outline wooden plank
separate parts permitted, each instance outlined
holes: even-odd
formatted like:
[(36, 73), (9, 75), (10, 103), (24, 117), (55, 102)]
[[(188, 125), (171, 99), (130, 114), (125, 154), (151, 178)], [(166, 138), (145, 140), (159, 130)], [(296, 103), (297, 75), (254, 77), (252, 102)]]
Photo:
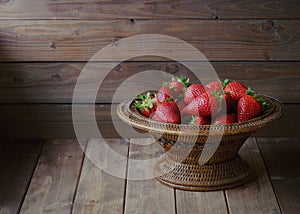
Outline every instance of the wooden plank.
[[(92, 162), (91, 158), (90, 160), (91, 155), (97, 156), (97, 154), (93, 154), (96, 150), (98, 143), (103, 143), (96, 139), (93, 139), (88, 142), (87, 150), (82, 171), (78, 188), (74, 204), (74, 208), (72, 213), (122, 213), (124, 200), (125, 181), (125, 177), (126, 169), (127, 162), (119, 163), (120, 173), (124, 178), (118, 178), (105, 172)], [(121, 155), (126, 158), (128, 153), (128, 144), (126, 141), (119, 139), (105, 139), (107, 143), (113, 150)], [(101, 157), (100, 157), (98, 152), (98, 157), (103, 158), (101, 164), (105, 165), (110, 164), (115, 161), (113, 157), (106, 153)]]
[(240, 187), (228, 190), (225, 191), (227, 199), (229, 209), (230, 213), (280, 213), (280, 209), (278, 203), (277, 205), (276, 197), (274, 192), (265, 167), (260, 153), (258, 147), (254, 138), (249, 138), (245, 145), (241, 148), (240, 153), (241, 157), (246, 160), (249, 164), (252, 170), (252, 182), (249, 183)]
[[(130, 140), (130, 146), (128, 168), (128, 176), (127, 183), (126, 196), (125, 213), (170, 213), (175, 213), (175, 207), (174, 190), (159, 183), (156, 179), (152, 178), (152, 170), (151, 164), (147, 165), (142, 161), (153, 159), (158, 156), (163, 152), (161, 148), (155, 142), (153, 145), (153, 139), (139, 139), (135, 138)], [(142, 179), (143, 177), (149, 179)]]
[(47, 141), (44, 147), (36, 169), (30, 184), (28, 191), (21, 209), (21, 213), (68, 213), (70, 212), (75, 191), (80, 172), (83, 159), (83, 152), (76, 140), (70, 139), (72, 140), (61, 140)]
[[(72, 120), (72, 105), (57, 105), (53, 104), (51, 105), (0, 105), (0, 127), (2, 131), (0, 136), (5, 137), (14, 136), (20, 138), (74, 138), (75, 136)], [(300, 119), (299, 110), (300, 112), (300, 105), (292, 104), (285, 104), (285, 112), (283, 118), (279, 121), (275, 123), (270, 127), (261, 130), (254, 134), (254, 136), (275, 137), (300, 137), (298, 128)], [(104, 137), (119, 137), (118, 133), (115, 129), (111, 117), (110, 105), (96, 105), (96, 119), (99, 129)], [(82, 124), (89, 124), (85, 119), (84, 115), (91, 113), (85, 111), (85, 105), (82, 105)], [(127, 131), (129, 127), (118, 119), (115, 120), (117, 124), (124, 127)], [(128, 131), (127, 137), (133, 137), (137, 135), (133, 132)], [(97, 137), (92, 134), (94, 133), (87, 133), (87, 137)], [(115, 112), (112, 112), (113, 118), (117, 117)]]
[[(0, 14), (0, 19), (89, 19), (110, 19), (123, 18), (128, 19), (132, 18), (147, 19), (167, 19), (171, 18), (180, 19), (184, 18), (205, 19), (231, 19), (268, 18), (279, 18), (288, 19), (299, 18), (299, 1), (294, 0), (284, 1), (277, 1), (267, 0), (261, 1), (257, 0), (253, 1), (247, 0), (240, 3), (235, 1), (231, 2), (209, 1), (205, 0), (197, 1), (185, 0), (178, 2), (167, 0), (143, 1), (135, 0), (123, 2), (121, 1), (116, 2), (112, 1), (96, 1), (98, 0), (86, 1), (78, 0), (70, 2), (59, 0), (54, 1), (46, 0), (40, 0), (38, 3), (32, 0), (15, 1), (11, 0), (1, 1)], [(33, 3), (36, 6), (32, 8)]]
[[(0, 63), (0, 103), (71, 103), (74, 89), (77, 79), (86, 63)], [(241, 81), (260, 93), (275, 97), (283, 102), (296, 103), (300, 103), (300, 96), (298, 92), (300, 89), (300, 74), (299, 70), (300, 62), (211, 62), (221, 80), (227, 78)], [(124, 62), (113, 69), (107, 76), (104, 81), (96, 100), (99, 103), (111, 103), (114, 95), (118, 87), (127, 79), (143, 71), (152, 70), (158, 70), (179, 76), (181, 75), (189, 77), (192, 81), (197, 81), (196, 77), (184, 66), (176, 62)], [(122, 101), (126, 96), (128, 91), (133, 91), (137, 84), (144, 85), (145, 79), (138, 83), (128, 83), (123, 91), (115, 101)], [(110, 63), (91, 63), (104, 69), (113, 65)], [(202, 76), (201, 81), (206, 81), (208, 77)], [(201, 67), (205, 67), (204, 63), (196, 63)], [(158, 86), (163, 82), (156, 81)], [(103, 72), (100, 68), (98, 72)], [(91, 78), (91, 82), (95, 80)]]
[[(236, 61), (244, 60), (249, 61), (299, 61), (300, 57), (300, 48), (298, 36), (300, 33), (300, 28), (294, 27), (299, 25), (300, 20), (226, 20), (222, 21), (218, 20), (166, 20), (162, 22), (158, 22), (155, 20), (140, 20), (133, 22), (126, 20), (110, 20), (100, 21), (96, 20), (82, 21), (68, 20), (54, 21), (44, 20), (8, 21), (2, 20), (0, 23), (0, 39), (1, 37), (0, 58), (0, 62), (9, 61), (88, 61), (91, 57), (105, 46), (110, 45), (116, 46), (119, 39), (134, 35), (143, 34), (162, 34), (176, 37), (185, 41), (193, 45), (197, 48), (210, 60), (221, 61), (225, 60)], [(157, 44), (162, 50), (164, 47), (175, 47), (179, 44), (170, 41)], [(136, 40), (128, 43), (133, 49), (128, 51), (128, 53), (133, 51), (136, 44)], [(153, 46), (152, 41), (145, 41), (144, 48)], [(173, 55), (182, 54), (182, 49), (179, 50), (174, 48)], [(112, 56), (107, 53), (105, 61), (112, 61)], [(185, 55), (193, 60), (194, 54), (189, 55)], [(135, 59), (145, 61), (146, 57)]]
[(297, 123), (293, 123), (298, 120), (298, 113), (300, 110), (298, 105), (293, 105), (285, 104), (284, 107), (284, 114), (281, 120), (277, 121), (272, 125), (255, 133), (253, 136), (262, 137), (273, 137), (271, 136), (278, 137), (296, 137), (300, 139), (300, 135), (298, 130), (297, 132), (297, 130), (299, 126)]
[(21, 206), (27, 190), (27, 187), (29, 183), (38, 159), (43, 143), (43, 141), (39, 140), (8, 140), (0, 139), (0, 169), (1, 173), (0, 180), (0, 213), (6, 214), (9, 213), (17, 213)]
[(258, 138), (257, 140), (261, 152), (268, 170), (271, 180), (274, 189), (279, 203), (283, 213), (298, 213), (300, 206), (300, 172), (299, 167), (300, 157), (299, 159), (300, 145), (299, 140), (292, 138)]
[(226, 214), (228, 213), (225, 199), (223, 191), (205, 192), (193, 192), (176, 190), (177, 213), (187, 214), (192, 213), (190, 214), (201, 213), (222, 213)]
[[(76, 137), (72, 118), (72, 105), (54, 105), (0, 105), (0, 126), (3, 131), (0, 136), (3, 137), (8, 137), (13, 136), (23, 138), (27, 138), (30, 136), (39, 136), (42, 138), (72, 138)], [(103, 105), (101, 104), (96, 106), (96, 116), (98, 123), (98, 127), (104, 137), (120, 137), (116, 131), (112, 122), (111, 113), (111, 105)], [(91, 113), (86, 110), (86, 105), (80, 105), (82, 108), (82, 120), (81, 124), (91, 124), (85, 119), (85, 115), (90, 115)], [(99, 137), (92, 132), (87, 132), (85, 137)], [(118, 119), (116, 124), (126, 125)], [(114, 117), (117, 117), (115, 112), (113, 112)]]

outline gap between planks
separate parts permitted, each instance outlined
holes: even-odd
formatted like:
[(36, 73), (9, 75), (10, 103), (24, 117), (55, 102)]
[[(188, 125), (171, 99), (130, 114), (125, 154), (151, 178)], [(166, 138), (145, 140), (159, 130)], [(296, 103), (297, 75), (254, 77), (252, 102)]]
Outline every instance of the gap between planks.
[(72, 214), (74, 206), (75, 200), (77, 193), (80, 179), (82, 171), (84, 161), (85, 157), (85, 155), (87, 147), (87, 143), (81, 144), (82, 147), (81, 148), (83, 149), (83, 153), (82, 158), (80, 170), (78, 175), (76, 184), (75, 189), (74, 195), (72, 199), (72, 205), (71, 203), (70, 213)]

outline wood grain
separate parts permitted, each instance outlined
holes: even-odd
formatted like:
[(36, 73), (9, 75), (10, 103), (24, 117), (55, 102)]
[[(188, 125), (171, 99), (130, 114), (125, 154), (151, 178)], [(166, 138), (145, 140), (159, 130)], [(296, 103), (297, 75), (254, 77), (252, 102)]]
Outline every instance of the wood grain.
[(6, 214), (13, 213), (17, 213), (21, 206), (27, 190), (27, 186), (29, 185), (31, 177), (34, 171), (43, 143), (43, 141), (39, 140), (10, 140), (0, 139), (0, 169), (1, 173), (0, 180), (0, 213)]
[[(299, 1), (294, 0), (284, 1), (278, 1), (266, 0), (262, 1), (256, 0), (255, 1), (245, 0), (241, 2), (231, 1), (233, 2), (211, 1), (205, 0), (197, 1), (193, 0), (175, 1), (168, 0), (144, 1), (135, 0), (123, 2), (121, 1), (96, 1), (98, 0), (86, 1), (78, 0), (70, 2), (59, 0), (54, 1), (46, 0), (40, 0), (38, 3), (32, 0), (15, 1), (11, 0), (0, 1), (0, 19), (89, 19), (132, 19), (136, 18), (141, 19), (168, 19), (172, 18), (177, 19), (187, 18), (200, 19), (238, 19), (261, 18), (279, 18), (288, 19), (299, 18)], [(31, 7), (34, 3), (34, 9)]]
[[(50, 63), (0, 63), (0, 103), (71, 103), (74, 89), (77, 80), (86, 63)], [(299, 62), (211, 62), (221, 80), (227, 78), (241, 81), (260, 93), (275, 97), (283, 102), (296, 103), (300, 103), (300, 96), (298, 92), (300, 89), (300, 81)], [(138, 86), (143, 87), (150, 84), (136, 75), (143, 71), (152, 70), (160, 70), (176, 76), (187, 76), (193, 81), (197, 80), (195, 76), (191, 71), (181, 64), (177, 62), (123, 62), (109, 72), (104, 81), (97, 96), (96, 102), (101, 103), (111, 103), (113, 96), (120, 85), (126, 80), (131, 77), (138, 78), (137, 82), (126, 84), (125, 89), (120, 91), (120, 94), (114, 102), (123, 101), (125, 96), (129, 96), (127, 92), (132, 92)], [(113, 65), (110, 63), (91, 63), (96, 67), (103, 68), (98, 71), (100, 72), (104, 71)], [(201, 81), (208, 81), (208, 77), (203, 75)], [(199, 67), (205, 67), (205, 64), (198, 62)], [(155, 85), (160, 86), (163, 81), (161, 80)], [(91, 78), (89, 84), (96, 80)], [(152, 88), (156, 88), (154, 84)]]
[[(74, 138), (75, 136), (72, 120), (72, 105), (60, 105), (52, 104), (50, 105), (0, 105), (0, 127), (2, 131), (0, 136), (5, 137), (9, 137), (13, 136), (21, 138)], [(298, 128), (300, 119), (299, 113), (300, 109), (300, 105), (292, 104), (285, 104), (285, 113), (282, 119), (271, 126), (255, 133), (254, 136), (260, 136), (287, 137), (289, 136), (300, 137)], [(96, 105), (96, 118), (99, 129), (104, 137), (120, 137), (117, 131), (116, 131), (112, 122), (111, 111), (111, 105)], [(119, 120), (114, 111), (112, 114), (117, 124), (128, 132), (123, 135), (126, 137), (140, 137), (136, 132), (131, 131), (128, 126)], [(82, 105), (82, 124), (89, 124), (87, 120), (84, 119), (86, 115), (90, 115), (90, 112), (86, 111), (86, 105)], [(98, 137), (88, 132), (86, 137)], [(116, 108), (115, 104), (112, 108)]]
[(252, 170), (252, 182), (245, 185), (237, 188), (231, 189), (225, 191), (227, 199), (229, 209), (230, 213), (281, 213), (279, 206), (277, 203), (275, 194), (273, 191), (271, 183), (265, 167), (260, 153), (258, 147), (254, 138), (250, 138), (242, 148), (239, 152), (242, 158), (246, 160), (249, 164)]
[[(128, 175), (126, 192), (126, 196), (125, 213), (143, 213), (147, 214), (156, 213), (175, 213), (175, 207), (174, 190), (161, 184), (155, 179), (152, 176), (153, 165), (151, 164), (155, 162), (154, 159), (160, 156), (163, 151), (155, 142), (153, 144), (153, 139), (139, 139), (135, 138), (130, 140), (130, 146), (128, 168)], [(150, 163), (148, 166), (146, 162)], [(141, 179), (144, 177), (146, 179)], [(149, 161), (152, 159), (153, 161)]]
[[(120, 169), (119, 173), (123, 178), (114, 177), (101, 169), (103, 168), (99, 168), (100, 165), (95, 165), (91, 160), (91, 155), (99, 161), (98, 157), (104, 159), (100, 166), (106, 166), (110, 164), (115, 161), (114, 157), (106, 153), (101, 157), (99, 154), (93, 153), (97, 147), (101, 142), (96, 139), (91, 139), (88, 143), (86, 155), (85, 157), (79, 184), (72, 213), (90, 213), (94, 214), (101, 213), (122, 213), (123, 207), (124, 199), (126, 168), (126, 162), (119, 163), (118, 167)], [(128, 144), (126, 141), (118, 139), (105, 139), (107, 143), (113, 150), (121, 155), (126, 158), (128, 153)]]
[(299, 167), (300, 157), (299, 159), (300, 145), (299, 140), (292, 138), (274, 138), (270, 139), (264, 138), (258, 138), (257, 141), (265, 162), (267, 168), (279, 203), (281, 207), (283, 213), (298, 213), (300, 206), (300, 172)]
[[(133, 22), (129, 20), (111, 20), (99, 21), (95, 20), (85, 21), (66, 20), (56, 21), (29, 20), (23, 21), (9, 21), (2, 20), (0, 23), (0, 61), (88, 61), (96, 53), (109, 44), (110, 46), (117, 47), (119, 39), (134, 35), (143, 34), (162, 34), (176, 37), (185, 41), (193, 45), (197, 48), (211, 61), (221, 61), (225, 60), (236, 61), (299, 61), (300, 57), (299, 38), (300, 31), (299, 24), (299, 20), (227, 20), (222, 21), (208, 20), (166, 20), (162, 22), (154, 20), (140, 20)], [(182, 49), (178, 50), (175, 48), (178, 43), (168, 42), (158, 44), (161, 50), (167, 47), (174, 47), (173, 55), (182, 54)], [(136, 40), (128, 43), (130, 49), (128, 53), (135, 51)], [(143, 47), (153, 47), (153, 41), (147, 40)], [(108, 61), (112, 60), (112, 56), (108, 53), (103, 60)], [(194, 55), (189, 55), (186, 52), (185, 56), (193, 59)], [(149, 60), (149, 58), (145, 57), (139, 60)]]
[(83, 152), (76, 140), (70, 139), (72, 140), (59, 140), (47, 141), (41, 154), (37, 167), (33, 176), (26, 196), (20, 213), (69, 213), (71, 210), (72, 202), (80, 172), (83, 158)]
[(176, 195), (177, 213), (179, 214), (183, 214), (208, 213), (222, 213), (226, 214), (228, 213), (225, 199), (223, 191), (205, 192), (192, 192), (186, 191), (176, 190)]

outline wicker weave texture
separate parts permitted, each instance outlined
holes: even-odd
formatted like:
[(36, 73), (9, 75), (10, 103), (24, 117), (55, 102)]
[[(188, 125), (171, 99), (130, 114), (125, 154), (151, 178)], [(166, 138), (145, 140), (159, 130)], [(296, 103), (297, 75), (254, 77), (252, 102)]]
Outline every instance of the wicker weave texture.
[[(271, 125), (283, 115), (283, 107), (281, 103), (274, 98), (263, 96), (271, 106), (258, 117), (245, 122), (226, 125), (205, 125), (199, 126), (183, 124), (171, 124), (154, 121), (141, 115), (136, 108), (134, 100), (126, 101), (118, 105), (117, 112), (118, 116), (126, 123), (137, 129), (149, 132), (156, 138), (158, 143), (165, 149), (166, 153), (155, 165), (154, 174), (160, 182), (170, 187), (184, 190), (201, 191), (208, 191), (224, 189), (235, 187), (246, 183), (249, 179), (250, 170), (249, 166), (238, 154), (238, 152), (245, 141), (249, 136), (258, 130)], [(213, 153), (210, 158), (205, 155), (210, 153), (201, 154), (206, 144), (212, 144), (218, 143), (217, 149)], [(204, 165), (198, 163), (202, 160), (206, 160)]]

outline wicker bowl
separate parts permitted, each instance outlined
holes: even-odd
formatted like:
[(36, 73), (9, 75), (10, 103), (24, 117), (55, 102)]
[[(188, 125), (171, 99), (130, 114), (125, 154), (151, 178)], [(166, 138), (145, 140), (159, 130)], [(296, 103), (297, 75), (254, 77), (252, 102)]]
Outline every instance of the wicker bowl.
[[(124, 102), (118, 105), (117, 113), (121, 120), (135, 128), (148, 132), (156, 138), (158, 143), (165, 149), (166, 153), (156, 164), (154, 168), (154, 176), (161, 182), (167, 186), (184, 190), (201, 191), (208, 191), (224, 189), (235, 187), (243, 184), (248, 181), (250, 170), (248, 163), (241, 158), (238, 153), (241, 147), (248, 137), (256, 131), (265, 127), (269, 126), (281, 117), (283, 113), (283, 107), (281, 103), (275, 99), (267, 96), (261, 96), (269, 102), (270, 107), (266, 110), (258, 117), (245, 122), (221, 126), (211, 125), (205, 125), (199, 126), (183, 124), (173, 124), (158, 122), (145, 117), (139, 113), (135, 105), (135, 98)], [(218, 143), (213, 151), (213, 155), (206, 157), (204, 153), (201, 155), (205, 148), (209, 150), (210, 146), (216, 143)], [(201, 159), (205, 160), (204, 164), (201, 163)]]

